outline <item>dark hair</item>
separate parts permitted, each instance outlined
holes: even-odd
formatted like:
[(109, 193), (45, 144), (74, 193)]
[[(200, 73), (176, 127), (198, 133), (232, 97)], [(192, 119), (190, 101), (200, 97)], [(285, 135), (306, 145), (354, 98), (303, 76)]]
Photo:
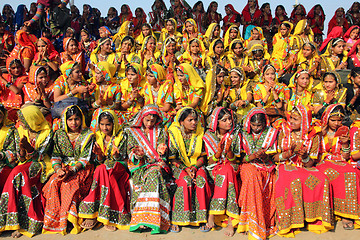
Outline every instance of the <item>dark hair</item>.
[(302, 48), (303, 50), (305, 46), (309, 46), (313, 52), (314, 51), (316, 50), (316, 46), (311, 42), (307, 42), (309, 43), (305, 43)]
[(331, 47), (335, 47), (339, 42), (344, 42), (346, 41), (341, 38), (335, 38), (332, 40)]
[(102, 112), (99, 116), (98, 121), (99, 124), (100, 122), (100, 121), (104, 119), (108, 119), (113, 125), (114, 123), (114, 119), (112, 115), (110, 113), (105, 111), (106, 112)]
[(144, 23), (141, 25), (141, 29), (146, 26), (147, 27), (151, 30), (151, 27), (149, 23)]
[(354, 67), (351, 71), (350, 76), (355, 78), (355, 77), (360, 75), (360, 67)]
[(183, 122), (190, 114), (195, 113), (196, 117), (197, 120), (198, 118), (199, 117), (197, 112), (193, 108), (189, 108), (185, 110), (181, 113), (181, 114), (179, 118), (179, 122)]
[(228, 74), (228, 69), (227, 69), (223, 66), (219, 64), (216, 64), (215, 68), (215, 72), (216, 76), (221, 72), (224, 72), (226, 77)]
[(137, 71), (134, 66), (130, 65), (126, 67), (125, 71), (126, 73), (131, 70), (132, 71), (137, 74)]
[(205, 13), (204, 6), (203, 2), (201, 1), (199, 1), (195, 3), (193, 7), (193, 11), (195, 12), (197, 8), (201, 3), (203, 7), (202, 8), (201, 12), (204, 13)]
[(239, 40), (237, 41), (233, 44), (232, 43), (231, 49), (234, 50), (237, 44), (240, 44), (242, 48), (244, 48), (243, 43)]
[(121, 42), (121, 46), (125, 41), (130, 41), (133, 46), (135, 42), (134, 39), (135, 38), (131, 38), (133, 37), (127, 35), (127, 36), (124, 37)]
[(260, 9), (262, 12), (266, 7), (267, 6), (269, 5), (270, 7), (270, 3), (266, 2), (267, 3), (263, 3)]
[(258, 123), (264, 123), (262, 124), (266, 125), (266, 115), (263, 113), (258, 113), (254, 114), (250, 119), (250, 122), (253, 123), (257, 122)]
[(336, 82), (339, 82), (341, 80), (339, 79), (338, 78), (335, 74), (336, 73), (330, 72), (326, 72), (325, 74), (324, 72), (323, 79), (324, 79), (328, 76), (330, 75), (334, 78)]
[(291, 25), (287, 23), (283, 23), (285, 22), (281, 23), (282, 26), (283, 24), (286, 28), (291, 29)]
[(224, 115), (229, 114), (231, 117), (231, 113), (228, 109), (224, 108), (222, 109), (221, 109), (218, 115), (218, 121), (223, 118)]
[(74, 105), (70, 107), (69, 108), (66, 112), (66, 119), (68, 119), (74, 115), (75, 115), (81, 118), (81, 120), (83, 116), (81, 111), (79, 107), (76, 105)]
[(335, 107), (331, 112), (331, 113), (335, 113), (339, 112), (340, 113), (345, 114), (345, 111), (343, 106), (341, 105), (339, 105)]
[(222, 40), (221, 39), (217, 39), (214, 44), (213, 46), (213, 50), (215, 50), (215, 46), (216, 46), (221, 43), (224, 47), (224, 44)]
[(283, 10), (285, 13), (285, 7), (282, 5), (278, 5), (275, 9), (275, 11), (279, 8)]
[(47, 71), (47, 69), (46, 68), (42, 66), (42, 67), (39, 68), (37, 72), (37, 74), (40, 74), (41, 72), (45, 72), (46, 76), (48, 74)]

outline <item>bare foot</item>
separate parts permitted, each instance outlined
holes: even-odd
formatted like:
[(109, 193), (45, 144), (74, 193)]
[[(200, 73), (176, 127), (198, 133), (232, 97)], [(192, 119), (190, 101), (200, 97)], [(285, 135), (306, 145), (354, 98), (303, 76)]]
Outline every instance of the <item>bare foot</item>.
[(85, 229), (92, 229), (97, 223), (97, 222), (96, 218), (92, 219), (86, 219), (80, 226)]
[(229, 220), (228, 226), (226, 228), (224, 234), (225, 236), (232, 237), (234, 234), (235, 233), (234, 228), (231, 222), (231, 220)]
[(117, 230), (118, 229), (114, 226), (108, 225), (104, 225), (105, 230), (113, 232)]
[(18, 238), (22, 236), (22, 234), (17, 230), (15, 231), (10, 235), (14, 238)]
[(207, 227), (211, 229), (215, 226), (214, 219), (214, 215), (213, 214), (209, 214), (207, 225)]
[(350, 219), (342, 218), (343, 228), (346, 230), (353, 230), (354, 228), (354, 224), (352, 220)]
[(248, 235), (248, 234), (247, 230), (246, 232), (242, 232), (240, 233), (244, 235)]
[(177, 233), (180, 232), (180, 229), (178, 225), (171, 225), (171, 232)]
[(207, 232), (211, 231), (211, 228), (207, 225), (209, 224), (204, 224), (200, 226), (200, 231), (203, 232)]

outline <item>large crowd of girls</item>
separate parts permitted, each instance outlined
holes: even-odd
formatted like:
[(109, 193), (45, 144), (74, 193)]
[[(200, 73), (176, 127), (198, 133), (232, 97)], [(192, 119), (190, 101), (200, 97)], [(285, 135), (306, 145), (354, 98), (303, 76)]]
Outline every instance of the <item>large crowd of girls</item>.
[(144, 9), (137, 8), (133, 17), (129, 5), (122, 5), (120, 15), (112, 6), (106, 18), (101, 18), (98, 10), (86, 4), (81, 15), (76, 6), (71, 6), (71, 15), (66, 7), (67, 1), (57, 2), (39, 0), (37, 4), (32, 4), (29, 11), (21, 4), (15, 14), (10, 5), (5, 5), (0, 20), (0, 194), (0, 232), (11, 231), (14, 238), (52, 233), (75, 234), (102, 224), (107, 231), (126, 230), (156, 234), (169, 232), (178, 233), (185, 226), (198, 226), (200, 231), (207, 232), (218, 226), (225, 228), (224, 234), (231, 237), (236, 233), (246, 233), (249, 239), (265, 239), (274, 235), (293, 237), (305, 228), (313, 233), (323, 233), (334, 229), (338, 220), (346, 231), (360, 228), (360, 79), (360, 2), (354, 2), (348, 11), (338, 8), (329, 23), (327, 36), (323, 41), (325, 14), (320, 5), (316, 5), (307, 13), (303, 5), (296, 5), (289, 18), (283, 6), (277, 6), (273, 18), (268, 2), (260, 7), (257, 0), (249, 0), (241, 14), (231, 4), (225, 5), (226, 17), (217, 12), (218, 3), (212, 1), (206, 11), (201, 0), (192, 8), (183, 0), (171, 0), (170, 10), (162, 0), (155, 0), (148, 23)]

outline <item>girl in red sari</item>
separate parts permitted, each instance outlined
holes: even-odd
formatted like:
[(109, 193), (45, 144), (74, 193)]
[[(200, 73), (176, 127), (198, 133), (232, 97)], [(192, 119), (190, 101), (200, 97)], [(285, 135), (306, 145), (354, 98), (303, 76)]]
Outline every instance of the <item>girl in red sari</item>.
[(323, 32), (324, 28), (325, 14), (321, 5), (320, 4), (316, 4), (309, 12), (307, 16), (307, 18), (310, 22), (309, 23), (312, 30), (314, 34), (314, 41), (319, 45), (322, 43), (323, 39)]
[(69, 38), (64, 38), (63, 42), (63, 46), (64, 52), (61, 52), (60, 55), (60, 65), (68, 61), (74, 61), (79, 63), (80, 65), (82, 74), (86, 73), (85, 72), (85, 59), (83, 53), (79, 48), (79, 44), (77, 40), (74, 38)]
[(3, 74), (0, 78), (0, 102), (4, 104), (8, 112), (8, 117), (10, 121), (16, 122), (17, 118), (17, 112), (23, 104), (23, 98), (22, 89), (28, 80), (28, 76), (25, 75), (25, 70), (20, 60), (19, 59), (11, 58), (9, 57), (6, 62), (6, 67), (9, 73), (7, 74)]
[(347, 32), (346, 31), (349, 27), (347, 20), (345, 17), (345, 12), (344, 8), (340, 7), (335, 11), (335, 13), (331, 20), (329, 21), (328, 26), (328, 34), (332, 31), (335, 26), (339, 26), (343, 28), (343, 32)]
[(356, 41), (348, 53), (348, 69), (353, 69), (355, 67), (360, 67), (360, 55), (359, 57), (360, 49), (360, 39)]
[(350, 158), (350, 151), (351, 151), (349, 134), (343, 131), (342, 136), (335, 133), (341, 127), (344, 116), (344, 110), (341, 104), (333, 104), (328, 106), (322, 116), (321, 122), (322, 126), (321, 149), (321, 159), (316, 168), (325, 174), (329, 180), (333, 193), (332, 199), (334, 206), (334, 213), (336, 217), (342, 218), (343, 226), (345, 230), (351, 230), (355, 228), (360, 228), (360, 220), (359, 222), (360, 209), (359, 205), (360, 199), (360, 185), (358, 173), (353, 166), (347, 163)]
[(275, 224), (275, 194), (274, 190), (275, 184), (275, 166), (272, 161), (272, 157), (276, 152), (276, 148), (277, 130), (271, 127), (269, 120), (264, 109), (260, 108), (254, 108), (249, 111), (244, 120), (244, 128), (241, 137), (241, 149), (246, 155), (244, 158), (243, 163), (240, 169), (240, 175), (242, 184), (238, 201), (239, 206), (241, 210), (238, 228), (237, 232), (248, 232), (248, 240), (260, 239), (264, 240), (270, 236), (274, 235), (276, 231)]
[(242, 24), (244, 25), (243, 30), (243, 34), (244, 34), (247, 27), (247, 26), (252, 25), (259, 26), (259, 23), (260, 17), (262, 13), (260, 9), (259, 8), (258, 0), (248, 0), (247, 4), (242, 11)]
[(155, 105), (150, 104), (143, 107), (130, 124), (130, 127), (126, 129), (126, 136), (128, 160), (128, 166), (132, 176), (134, 187), (131, 203), (132, 211), (132, 216), (130, 226), (130, 232), (140, 231), (147, 228), (151, 228), (151, 234), (166, 233), (170, 227), (170, 196), (167, 189), (165, 180), (170, 172), (170, 168), (166, 165), (166, 158), (168, 138), (164, 128), (160, 127), (163, 121), (160, 109)]
[(91, 229), (99, 222), (103, 223), (106, 230), (111, 231), (118, 229), (128, 229), (128, 225), (130, 221), (130, 202), (129, 193), (130, 191), (129, 176), (124, 158), (124, 154), (121, 154), (124, 150), (125, 139), (117, 116), (115, 112), (111, 110), (105, 110), (98, 116), (95, 137), (95, 145), (92, 152), (96, 155), (96, 161), (101, 164), (95, 168), (92, 184), (97, 187), (92, 188), (88, 194), (79, 205), (79, 217), (86, 219), (80, 226), (86, 229)]
[(272, 17), (270, 6), (270, 4), (268, 3), (264, 3), (261, 7), (260, 9), (262, 13), (262, 14), (260, 17), (260, 25), (258, 25), (262, 28), (264, 35), (264, 36), (266, 39), (266, 41), (269, 46), (269, 50), (272, 49), (272, 40), (273, 34), (271, 33)]
[(211, 190), (208, 183), (206, 171), (204, 167), (206, 155), (203, 142), (203, 137), (204, 131), (199, 120), (199, 115), (192, 107), (186, 107), (179, 110), (174, 121), (169, 129), (170, 145), (170, 154), (169, 159), (172, 165), (173, 174), (177, 188), (173, 198), (172, 224), (170, 232), (180, 232), (179, 226), (198, 226), (202, 224), (199, 230), (207, 232), (211, 230), (205, 223), (207, 222), (207, 210), (209, 205), (211, 194)]
[(272, 21), (272, 33), (275, 34), (277, 33), (281, 23), (284, 21), (288, 21), (290, 19), (287, 16), (287, 14), (283, 5), (278, 5), (275, 10), (275, 16)]
[(360, 27), (356, 25), (355, 26), (351, 26), (345, 33), (343, 36), (344, 41), (345, 39), (346, 45), (346, 50), (349, 51), (354, 44), (359, 38), (359, 33)]
[(202, 34), (204, 34), (206, 30), (206, 28), (204, 25), (204, 21), (206, 14), (204, 9), (203, 2), (202, 1), (198, 1), (194, 6), (192, 10), (192, 18), (196, 21), (198, 30)]
[(34, 43), (28, 33), (24, 30), (18, 30), (16, 33), (15, 37), (15, 41), (16, 45), (10, 54), (10, 57), (19, 59), (23, 65), (25, 69), (25, 71), (29, 71), (30, 66), (34, 57), (36, 50)]
[(301, 4), (297, 4), (299, 5), (295, 5), (293, 11), (291, 12), (290, 19), (290, 23), (291, 21), (294, 25), (295, 26), (301, 20), (306, 19), (306, 12), (305, 7)]
[(239, 208), (237, 204), (239, 193), (239, 188), (237, 176), (238, 165), (236, 163), (236, 158), (234, 152), (237, 152), (239, 148), (239, 144), (231, 144), (236, 143), (234, 132), (234, 122), (233, 113), (223, 107), (216, 107), (209, 118), (209, 128), (205, 133), (203, 138), (208, 158), (208, 165), (207, 169), (211, 172), (211, 176), (215, 182), (213, 196), (210, 202), (208, 223), (207, 226), (212, 229), (216, 224), (221, 225), (221, 222), (227, 218), (228, 223), (225, 233), (226, 236), (233, 236), (234, 232), (233, 222), (238, 222), (239, 218)]
[(133, 18), (133, 16), (130, 8), (129, 5), (125, 4), (124, 3), (121, 7), (121, 11), (119, 17), (120, 18), (119, 25), (121, 26), (124, 22), (129, 21), (131, 21)]
[(240, 26), (241, 18), (241, 14), (235, 10), (232, 4), (227, 4), (225, 7), (226, 16), (223, 19), (223, 25), (222, 29), (224, 33), (225, 34), (230, 26), (234, 24), (235, 24), (238, 26)]
[(88, 195), (92, 182), (94, 166), (90, 161), (91, 154), (94, 142), (94, 137), (92, 132), (86, 127), (84, 115), (78, 106), (73, 105), (68, 107), (63, 111), (61, 128), (56, 131), (53, 138), (54, 144), (54, 148), (51, 160), (54, 173), (44, 187), (43, 190), (46, 203), (44, 214), (44, 220), (43, 233), (59, 233), (63, 235), (67, 233), (68, 220), (73, 225), (72, 234), (76, 234), (81, 231), (81, 227), (79, 226), (78, 209), (80, 202)]
[(47, 66), (51, 68), (53, 72), (59, 71), (58, 70), (60, 60), (59, 56), (60, 57), (59, 53), (55, 50), (55, 48), (49, 39), (45, 38), (46, 37), (42, 37), (38, 39), (36, 43), (37, 51), (35, 55), (33, 60), (33, 64), (36, 65)]
[(144, 23), (145, 24), (147, 22), (146, 18), (146, 14), (144, 10), (140, 7), (135, 10), (135, 17), (132, 18), (132, 21), (134, 25), (134, 38), (136, 38), (141, 33), (141, 29)]
[(333, 229), (333, 225), (332, 206), (330, 184), (325, 174), (317, 170), (314, 166), (317, 161), (319, 155), (320, 137), (318, 133), (321, 131), (320, 127), (311, 126), (312, 117), (311, 111), (301, 104), (296, 106), (290, 111), (289, 124), (284, 125), (278, 137), (278, 153), (274, 159), (281, 164), (278, 169), (278, 177), (276, 181), (275, 194), (275, 200), (277, 208), (277, 225), (279, 229), (278, 235), (285, 237), (294, 237), (306, 223), (309, 231), (317, 233), (323, 233)]
[(209, 26), (211, 23), (215, 23), (220, 24), (221, 19), (222, 21), (222, 16), (217, 11), (218, 7), (218, 3), (216, 1), (212, 1), (209, 5), (206, 13), (205, 20), (205, 26)]
[(10, 32), (7, 30), (5, 30), (5, 23), (3, 18), (1, 16), (0, 19), (0, 43), (3, 44), (3, 47), (6, 52), (9, 53), (11, 52), (15, 45), (14, 35)]
[(43, 182), (45, 182), (48, 175), (51, 171), (50, 155), (51, 155), (53, 133), (49, 124), (36, 106), (32, 105), (23, 108), (18, 112), (20, 121), (15, 134), (17, 157), (19, 161), (18, 166), (13, 169), (7, 179), (1, 196), (0, 203), (3, 207), (0, 212), (1, 220), (0, 232), (8, 230), (15, 230), (12, 234), (12, 238), (17, 238), (23, 235), (30, 237), (41, 231), (44, 219), (44, 210), (43, 212), (44, 201), (42, 193)]

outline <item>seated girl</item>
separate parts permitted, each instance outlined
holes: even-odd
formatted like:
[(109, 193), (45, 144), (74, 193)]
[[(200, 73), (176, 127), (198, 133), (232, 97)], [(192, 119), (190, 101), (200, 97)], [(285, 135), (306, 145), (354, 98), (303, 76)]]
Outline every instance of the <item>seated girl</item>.
[(261, 74), (261, 69), (262, 71), (263, 67), (269, 63), (269, 55), (261, 44), (255, 44), (250, 47), (251, 43), (249, 44), (248, 55), (248, 59), (247, 74), (253, 83), (257, 83), (259, 82), (259, 78)]
[(289, 87), (290, 93), (286, 108), (284, 108), (288, 111), (290, 111), (298, 105), (301, 104), (306, 107), (310, 109), (312, 109), (312, 105), (313, 93), (309, 88), (310, 82), (310, 73), (305, 70), (301, 70), (294, 74), (294, 75), (290, 81)]
[(202, 75), (205, 75), (204, 68), (205, 52), (205, 48), (202, 41), (197, 38), (193, 38), (193, 39), (189, 41), (188, 46), (186, 50), (178, 59), (180, 63), (188, 63), (198, 70), (196, 71), (203, 73)]
[(63, 64), (68, 61), (74, 61), (79, 63), (81, 72), (83, 75), (85, 72), (85, 67), (86, 69), (85, 63), (85, 59), (83, 53), (79, 48), (79, 44), (77, 40), (74, 38), (67, 37), (69, 38), (64, 38), (63, 42), (63, 46), (64, 52), (60, 52), (60, 65)]
[(53, 45), (50, 40), (44, 37), (42, 37), (38, 39), (36, 43), (37, 51), (34, 57), (33, 62), (34, 65), (38, 65), (45, 66), (49, 68), (49, 75), (51, 79), (51, 80), (55, 80), (59, 75), (58, 76), (58, 71), (60, 60), (60, 56)]
[(130, 222), (130, 200), (129, 195), (130, 191), (129, 176), (123, 154), (125, 139), (117, 116), (115, 112), (111, 110), (105, 110), (99, 116), (97, 120), (95, 139), (96, 140), (93, 148), (93, 152), (96, 156), (95, 160), (99, 163), (94, 172), (92, 185), (96, 187), (90, 189), (89, 193), (82, 201), (79, 206), (79, 217), (86, 219), (80, 226), (86, 229), (91, 229), (99, 222), (103, 223), (106, 230), (111, 231), (118, 229), (127, 229)]
[(183, 33), (182, 45), (183, 51), (186, 51), (188, 47), (190, 41), (195, 38), (200, 39), (198, 40), (203, 41), (203, 37), (201, 33), (200, 31), (199, 33), (195, 20), (194, 20), (190, 18), (185, 21), (184, 26), (182, 33)]
[(211, 69), (217, 64), (223, 65), (224, 67), (225, 62), (224, 45), (223, 41), (220, 39), (216, 39), (218, 40), (214, 40), (211, 44), (208, 52), (205, 59), (204, 64), (206, 74), (210, 69)]
[(157, 58), (158, 59), (160, 55), (160, 51), (157, 49), (156, 44), (156, 39), (154, 36), (150, 35), (151, 36), (148, 36), (144, 39), (143, 44), (141, 48), (138, 53), (138, 55), (141, 60), (140, 64), (141, 64), (144, 69), (147, 69), (147, 67), (157, 62)]
[(345, 41), (341, 38), (335, 38), (331, 40), (330, 40), (327, 46), (325, 51), (321, 56), (321, 73), (323, 74), (330, 71), (346, 69), (347, 67), (347, 56), (345, 50)]
[(78, 234), (81, 230), (79, 223), (78, 208), (81, 201), (88, 195), (93, 179), (94, 166), (90, 161), (92, 150), (94, 143), (94, 136), (90, 129), (86, 127), (84, 115), (78, 106), (74, 105), (66, 108), (63, 113), (62, 120), (62, 128), (56, 130), (53, 137), (54, 147), (51, 160), (54, 173), (45, 185), (43, 189), (46, 205), (44, 211), (44, 220), (43, 233), (59, 233), (63, 235), (67, 233), (68, 221), (73, 225), (72, 234)]
[[(45, 119), (38, 107), (32, 105), (25, 107), (18, 111), (19, 119), (19, 125), (15, 134), (17, 157), (19, 161), (18, 165), (12, 170), (5, 183), (0, 200), (0, 204), (4, 206), (1, 210), (1, 221), (0, 231), (15, 230), (12, 234), (12, 238), (17, 238), (23, 235), (30, 237), (40, 232), (43, 226), (44, 216), (43, 208), (44, 202), (42, 189), (43, 185), (51, 171), (51, 165), (50, 158), (51, 154), (53, 133), (49, 124)], [(25, 198), (27, 202), (23, 202)]]
[(203, 42), (206, 49), (209, 49), (211, 43), (215, 40), (219, 38), (220, 38), (220, 25), (217, 23), (211, 23), (208, 27), (205, 33), (203, 38), (204, 38)]
[(229, 47), (232, 41), (236, 39), (238, 39), (243, 43), (245, 42), (241, 36), (239, 28), (240, 27), (235, 24), (234, 24), (229, 27), (224, 36), (224, 46), (225, 52), (227, 52), (229, 51)]
[(229, 47), (229, 50), (226, 55), (225, 66), (226, 67), (230, 69), (236, 67), (242, 67), (246, 69), (247, 72), (248, 70), (248, 66), (247, 68), (248, 62), (248, 57), (245, 50), (246, 50), (243, 45), (242, 41), (240, 39), (236, 39), (231, 42), (231, 43)]
[(149, 23), (143, 23), (141, 27), (141, 31), (140, 35), (136, 37), (135, 42), (135, 46), (137, 51), (139, 51), (141, 48), (143, 44), (145, 38), (151, 35), (152, 36), (156, 39), (151, 26)]
[(175, 67), (180, 63), (177, 58), (177, 54), (178, 54), (176, 45), (177, 43), (175, 39), (176, 38), (169, 37), (164, 41), (161, 55), (158, 61), (166, 70), (168, 78), (173, 81), (174, 83), (175, 79), (174, 75), (176, 71)]
[(95, 68), (96, 64), (103, 61), (107, 62), (111, 64), (116, 64), (118, 60), (118, 57), (116, 53), (112, 51), (112, 42), (111, 38), (100, 38), (97, 47), (91, 52), (90, 59), (88, 66), (89, 66), (89, 70), (91, 70), (91, 75), (94, 76), (95, 74)]
[(164, 180), (169, 177), (170, 169), (166, 163), (166, 158), (168, 150), (167, 145), (168, 141), (167, 134), (161, 126), (163, 121), (160, 109), (155, 105), (150, 104), (143, 107), (130, 124), (130, 127), (125, 130), (126, 136), (128, 160), (129, 169), (131, 173), (134, 186), (132, 198), (131, 202), (132, 214), (130, 225), (130, 231), (140, 231), (148, 228), (151, 230), (151, 234), (166, 233), (170, 227), (170, 197)]
[(211, 195), (211, 190), (207, 180), (207, 174), (204, 167), (206, 159), (206, 155), (203, 143), (203, 137), (204, 131), (200, 124), (198, 112), (190, 107), (186, 107), (179, 110), (172, 124), (169, 129), (170, 143), (170, 154), (169, 158), (172, 165), (172, 171), (175, 178), (175, 182), (177, 186), (173, 201), (171, 228), (171, 232), (180, 232), (179, 226), (199, 226), (201, 223), (200, 231), (210, 231), (210, 227), (204, 224), (207, 222), (207, 212)]

